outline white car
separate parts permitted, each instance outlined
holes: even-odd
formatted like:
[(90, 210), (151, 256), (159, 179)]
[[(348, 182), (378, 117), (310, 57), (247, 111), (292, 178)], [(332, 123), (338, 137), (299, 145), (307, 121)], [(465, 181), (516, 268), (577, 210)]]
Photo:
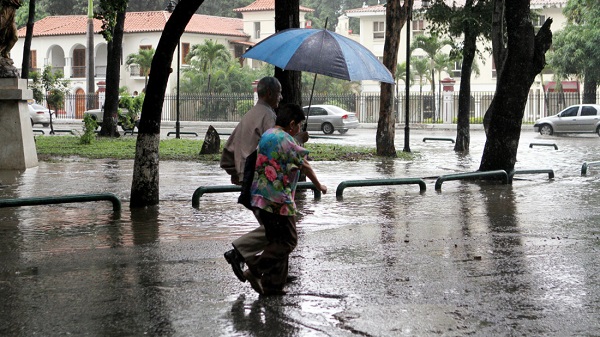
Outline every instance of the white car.
[(84, 118), (86, 115), (90, 115), (92, 119), (96, 121), (99, 125), (102, 123), (103, 119), (104, 110), (102, 109), (90, 109), (83, 112)]
[(545, 117), (537, 120), (534, 125), (534, 131), (544, 135), (551, 135), (555, 133), (597, 133), (600, 137), (600, 105), (594, 104), (579, 104), (568, 107), (557, 114), (557, 115)]
[[(96, 121), (98, 127), (102, 124), (104, 111), (103, 109), (92, 109), (90, 110), (84, 111), (84, 118), (86, 115), (90, 115), (92, 119)], [(119, 116), (122, 117), (127, 117), (128, 110), (123, 108), (119, 108)], [(120, 125), (123, 130), (125, 131), (129, 131), (129, 129), (123, 126), (121, 122), (121, 118), (120, 118), (116, 125)], [(138, 120), (134, 121), (134, 129), (138, 124)]]
[(308, 116), (307, 120), (307, 131), (321, 131), (327, 134), (331, 134), (335, 131), (337, 131), (341, 134), (345, 134), (350, 129), (358, 128), (359, 123), (355, 113), (349, 112), (339, 107), (331, 105), (312, 105), (310, 108), (310, 114), (308, 115), (308, 106), (303, 107), (304, 113)]
[(42, 105), (34, 103), (29, 103), (28, 106), (30, 118), (32, 126), (36, 124), (40, 124), (44, 127), (48, 127), (50, 124), (50, 113), (54, 113), (54, 111), (49, 109)]

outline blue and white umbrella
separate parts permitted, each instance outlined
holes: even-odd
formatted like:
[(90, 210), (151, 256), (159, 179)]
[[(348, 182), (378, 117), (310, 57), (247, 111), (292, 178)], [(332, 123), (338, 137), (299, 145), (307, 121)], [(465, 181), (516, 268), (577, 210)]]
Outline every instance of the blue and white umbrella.
[(290, 28), (279, 32), (263, 40), (241, 56), (245, 58), (250, 58), (263, 61), (285, 70), (304, 71), (352, 81), (371, 80), (395, 84), (392, 74), (377, 58), (374, 54), (357, 42), (333, 32), (323, 29)]

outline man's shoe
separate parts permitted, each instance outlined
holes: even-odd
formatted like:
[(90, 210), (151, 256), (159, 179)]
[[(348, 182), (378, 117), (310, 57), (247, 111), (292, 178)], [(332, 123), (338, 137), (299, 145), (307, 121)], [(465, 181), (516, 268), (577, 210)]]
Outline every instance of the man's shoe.
[(288, 275), (286, 279), (286, 283), (290, 283), (295, 282), (298, 278), (298, 276)]
[(264, 289), (263, 287), (263, 295), (266, 296), (282, 296), (287, 294), (287, 292), (285, 290), (273, 288), (269, 288), (265, 287)]
[(224, 253), (224, 256), (226, 260), (231, 266), (235, 275), (241, 282), (245, 282), (247, 280), (245, 279), (243, 269), (244, 263), (240, 256), (239, 257), (238, 253), (233, 249)]
[(264, 295), (264, 293), (262, 285), (260, 279), (255, 277), (249, 269), (247, 269), (243, 274), (244, 278), (249, 282), (252, 287), (258, 294), (263, 295)]

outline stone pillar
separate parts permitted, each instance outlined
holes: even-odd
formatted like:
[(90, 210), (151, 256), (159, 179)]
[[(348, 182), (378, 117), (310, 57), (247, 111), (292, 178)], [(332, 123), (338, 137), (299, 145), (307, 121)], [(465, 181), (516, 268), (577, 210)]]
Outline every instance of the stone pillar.
[(451, 78), (446, 78), (441, 81), (443, 88), (443, 106), (441, 107), (443, 123), (445, 124), (449, 124), (453, 123), (454, 111), (454, 87), (455, 81)]
[(18, 78), (0, 78), (0, 136), (0, 166), (0, 170), (22, 170), (38, 166), (38, 161), (34, 138), (27, 104), (27, 100), (33, 98), (33, 94), (31, 90), (27, 89), (27, 80), (23, 80)]

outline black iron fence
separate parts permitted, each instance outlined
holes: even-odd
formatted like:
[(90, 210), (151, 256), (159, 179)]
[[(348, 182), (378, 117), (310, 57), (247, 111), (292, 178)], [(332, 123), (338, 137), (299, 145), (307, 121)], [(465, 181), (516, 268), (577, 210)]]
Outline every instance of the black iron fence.
[[(179, 121), (237, 122), (254, 104), (254, 95), (250, 93), (236, 93), (208, 94), (181, 94), (178, 101), (176, 95), (166, 95), (163, 106), (162, 121), (176, 121), (179, 102)], [(429, 92), (424, 93), (412, 92), (409, 96), (409, 124), (429, 124), (438, 123), (451, 124), (456, 123), (458, 111), (458, 92), (443, 92), (434, 96)], [(332, 104), (351, 112), (355, 112), (361, 123), (377, 123), (379, 117), (380, 97), (378, 93), (370, 94), (344, 94), (338, 95), (326, 94), (313, 94), (312, 105), (323, 104)], [(581, 103), (582, 93), (552, 93), (532, 92), (529, 96), (523, 119), (523, 123), (532, 123), (538, 118), (555, 114), (570, 105)], [(77, 95), (71, 94), (66, 96), (63, 109), (59, 109), (55, 117), (59, 119), (81, 119), (85, 110), (92, 108), (101, 108), (104, 97), (100, 95)], [(474, 125), (482, 123), (484, 115), (491, 103), (494, 96), (494, 92), (473, 92), (471, 96), (470, 121)], [(397, 123), (404, 123), (406, 119), (405, 106), (405, 95), (400, 95), (395, 98), (394, 105)], [(303, 105), (309, 105), (309, 93), (304, 93), (303, 98)]]

